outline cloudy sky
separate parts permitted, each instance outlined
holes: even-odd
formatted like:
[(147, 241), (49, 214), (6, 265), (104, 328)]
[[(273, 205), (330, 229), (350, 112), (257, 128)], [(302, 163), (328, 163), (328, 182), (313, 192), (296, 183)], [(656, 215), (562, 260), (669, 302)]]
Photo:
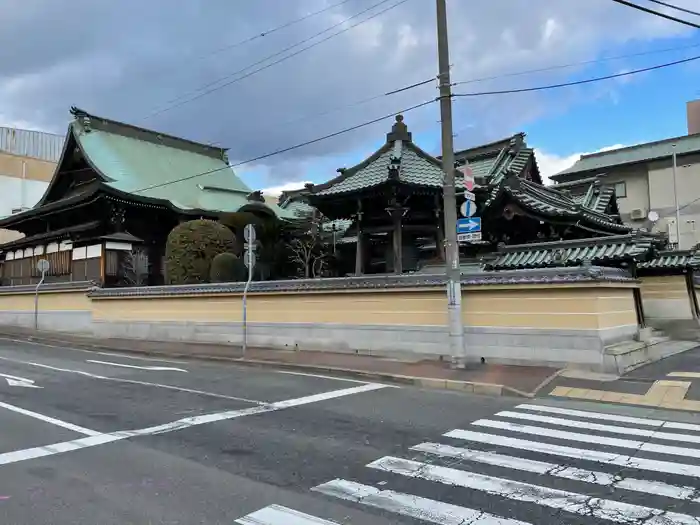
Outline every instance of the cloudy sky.
[[(427, 0), (147, 0), (0, 0), (0, 124), (64, 133), (71, 105), (111, 118), (230, 148), (230, 160), (236, 163), (328, 134), (436, 97), (433, 83), (388, 97), (381, 94), (436, 76), (435, 1)], [(604, 75), (700, 55), (700, 32), (605, 0), (448, 0), (452, 73), (458, 93), (522, 88)], [(700, 97), (700, 61), (634, 77), (536, 93), (460, 98), (454, 104), (456, 145), (463, 147), (521, 131), (528, 132), (528, 142), (538, 148), (540, 165), (547, 174), (562, 169), (580, 154), (619, 144), (631, 144), (685, 133), (685, 101)], [(236, 169), (252, 187), (267, 188), (328, 180), (338, 167), (355, 164), (382, 143), (390, 120)], [(416, 141), (427, 151), (439, 152), (439, 109), (434, 104), (405, 114)], [(331, 8), (300, 23), (254, 38), (276, 27), (326, 7)], [(698, 9), (698, 0), (672, 0), (676, 5)], [(296, 51), (297, 55), (259, 71), (254, 71)], [(639, 56), (610, 60), (600, 59), (633, 53)], [(331, 38), (307, 50), (302, 49), (326, 37)], [(547, 68), (551, 70), (514, 75), (524, 71)], [(305, 40), (285, 54), (281, 50)], [(578, 66), (550, 69), (567, 63)], [(643, 0), (638, 3), (660, 9)]]

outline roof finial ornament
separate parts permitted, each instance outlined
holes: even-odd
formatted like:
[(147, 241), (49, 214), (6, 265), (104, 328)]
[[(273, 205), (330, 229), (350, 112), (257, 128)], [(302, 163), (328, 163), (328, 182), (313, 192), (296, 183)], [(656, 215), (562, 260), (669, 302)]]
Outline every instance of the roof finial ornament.
[(404, 118), (402, 114), (398, 114), (395, 118), (395, 122), (390, 133), (387, 134), (387, 142), (393, 142), (397, 140), (408, 141), (412, 141), (412, 134), (408, 130), (407, 126), (404, 122)]
[(91, 131), (90, 122), (90, 115), (85, 111), (80, 109), (73, 105), (70, 109), (70, 113), (74, 116), (75, 120), (80, 122), (85, 132), (88, 133)]

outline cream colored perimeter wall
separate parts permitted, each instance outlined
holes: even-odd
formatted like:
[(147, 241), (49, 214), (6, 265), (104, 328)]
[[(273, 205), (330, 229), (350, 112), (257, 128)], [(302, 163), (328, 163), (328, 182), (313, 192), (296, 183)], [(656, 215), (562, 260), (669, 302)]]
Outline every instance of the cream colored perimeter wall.
[(661, 319), (688, 319), (693, 318), (684, 274), (675, 276), (658, 276), (642, 277), (640, 287), (646, 317)]
[[(84, 291), (63, 291), (61, 292), (44, 292), (39, 294), (39, 309), (44, 312), (59, 311), (90, 311), (92, 307), (91, 301), (87, 296)], [(0, 311), (13, 312), (34, 312), (34, 293), (24, 293), (22, 294), (0, 294)]]
[(56, 163), (25, 157), (9, 154), (4, 152), (0, 152), (0, 175), (22, 178), (23, 170), (23, 161), (24, 163), (24, 172), (27, 179), (50, 182), (54, 173)]
[(632, 287), (592, 286), (549, 286), (535, 287), (522, 286), (500, 289), (495, 287), (485, 288), (475, 288), (464, 295), (463, 314), (465, 326), (477, 326), (578, 330), (589, 329), (602, 329), (637, 324)]
[[(546, 328), (555, 329), (598, 329), (637, 324), (632, 288), (598, 286), (540, 287), (476, 287), (466, 289), (463, 298), (463, 317), (466, 326)], [(373, 291), (322, 293), (251, 294), (248, 304), (248, 320), (252, 323), (322, 323), (356, 325), (424, 325), (443, 326), (447, 324), (445, 291), (432, 289)], [(241, 295), (168, 298), (106, 298), (93, 300), (93, 318), (99, 322), (124, 321), (240, 322), (242, 317)]]
[[(255, 323), (331, 323), (365, 325), (446, 325), (446, 296), (438, 290), (395, 290), (362, 292), (251, 294), (248, 299), (248, 322)], [(93, 319), (101, 321), (129, 321), (150, 320), (155, 321), (226, 322), (240, 322), (242, 318), (242, 308), (241, 295), (224, 295), (166, 298), (135, 298), (97, 299), (93, 301)]]

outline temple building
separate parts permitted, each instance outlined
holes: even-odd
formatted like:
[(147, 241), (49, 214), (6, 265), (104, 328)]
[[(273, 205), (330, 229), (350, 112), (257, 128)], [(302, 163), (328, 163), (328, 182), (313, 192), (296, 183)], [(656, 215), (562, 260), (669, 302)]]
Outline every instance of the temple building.
[(0, 228), (19, 232), (25, 236), (0, 246), (2, 265), (2, 285), (32, 284), (38, 282), (37, 260), (44, 257), (50, 264), (46, 281), (91, 280), (104, 286), (139, 284), (161, 284), (163, 280), (163, 256), (167, 235), (179, 222), (199, 218), (217, 219), (221, 212), (247, 211), (284, 217), (290, 215), (275, 204), (266, 203), (260, 192), (254, 192), (241, 181), (229, 166), (226, 150), (96, 116), (72, 107), (73, 120), (69, 124), (60, 159), (46, 191), (34, 208), (0, 219)]
[[(383, 146), (356, 166), (338, 169), (339, 175), (323, 184), (314, 185), (281, 195), (280, 206), (292, 214), (321, 216), (325, 229), (331, 228), (340, 250), (341, 266), (346, 274), (397, 273), (420, 270), (424, 266), (444, 262), (444, 225), (442, 192), (444, 176), (440, 158), (430, 155), (415, 144), (402, 116), (398, 116)], [(455, 173), (458, 189), (458, 208), (463, 201), (463, 175), (459, 166), (468, 163), (475, 177), (477, 214), (482, 220), (482, 242), (460, 245), (462, 261), (476, 261), (503, 246), (536, 242), (584, 239), (596, 236), (623, 235), (633, 230), (620, 222), (613, 190), (593, 185), (582, 195), (578, 196), (543, 185), (533, 149), (527, 146), (524, 133), (520, 133), (502, 140), (457, 152)]]

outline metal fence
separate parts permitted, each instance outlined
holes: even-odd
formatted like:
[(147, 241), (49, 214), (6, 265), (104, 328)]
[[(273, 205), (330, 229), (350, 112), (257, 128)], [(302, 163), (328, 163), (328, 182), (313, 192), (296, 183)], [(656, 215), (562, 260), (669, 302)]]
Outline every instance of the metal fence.
[(34, 158), (52, 162), (59, 162), (64, 140), (64, 136), (55, 134), (36, 131), (4, 127), (0, 127), (0, 151), (22, 156)]

